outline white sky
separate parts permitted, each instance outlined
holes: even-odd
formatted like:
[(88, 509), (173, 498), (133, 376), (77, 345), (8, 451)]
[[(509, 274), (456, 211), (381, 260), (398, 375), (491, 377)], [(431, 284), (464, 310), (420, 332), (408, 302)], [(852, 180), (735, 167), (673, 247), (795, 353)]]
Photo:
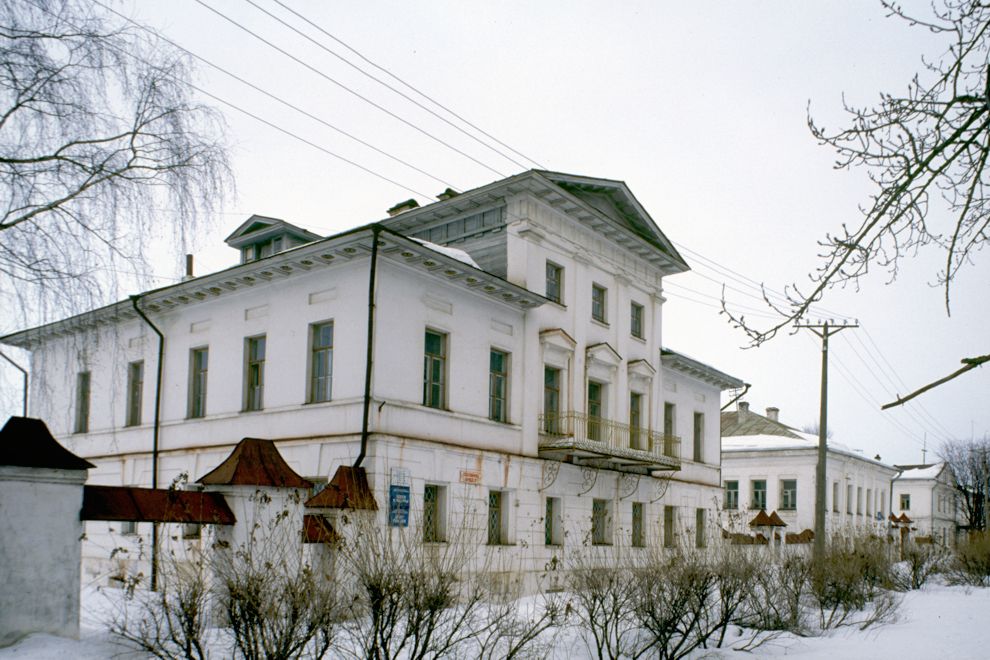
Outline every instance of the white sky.
[[(931, 34), (886, 17), (878, 2), (509, 2), (373, 1), (358, 3), (283, 1), (369, 58), (548, 169), (624, 180), (696, 270), (668, 279), (664, 343), (750, 382), (752, 409), (780, 406), (782, 420), (798, 427), (818, 421), (820, 342), (808, 332), (779, 338), (758, 349), (741, 350), (746, 338), (717, 314), (721, 282), (758, 296), (748, 283), (712, 270), (709, 261), (778, 290), (795, 281), (803, 284), (816, 265), (817, 240), (844, 223), (855, 224), (871, 190), (864, 171), (836, 172), (831, 151), (814, 143), (805, 123), (809, 100), (815, 118), (833, 128), (844, 125), (840, 100), (870, 105), (881, 90), (900, 92), (919, 66), (921, 53), (938, 54), (943, 47)], [(920, 405), (881, 414), (878, 405), (958, 368), (959, 358), (988, 352), (990, 268), (986, 258), (961, 273), (954, 290), (952, 318), (946, 318), (941, 289), (932, 287), (942, 254), (930, 249), (903, 263), (896, 281), (876, 271), (856, 291), (832, 291), (822, 306), (860, 321), (862, 329), (843, 331), (831, 341), (829, 420), (836, 439), (890, 462), (921, 462), (923, 442), (933, 449), (947, 436), (970, 438), (990, 432), (990, 371), (977, 370), (921, 398)], [(238, 188), (212, 232), (193, 245), (199, 274), (232, 264), (237, 256), (221, 240), (251, 213), (276, 216), (326, 235), (382, 218), (387, 208), (413, 194), (224, 107)], [(501, 177), (359, 100), (191, 0), (139, 5), (125, 10), (183, 46), (463, 191)], [(203, 0), (302, 60), (507, 176), (522, 169), (403, 100), (243, 2)], [(447, 186), (398, 164), (202, 65), (198, 85), (320, 145), (429, 196)], [(343, 55), (348, 51), (288, 15), (271, 0), (254, 0)], [(761, 309), (760, 300), (729, 290), (729, 303)], [(176, 276), (180, 260), (162, 262), (157, 275)]]

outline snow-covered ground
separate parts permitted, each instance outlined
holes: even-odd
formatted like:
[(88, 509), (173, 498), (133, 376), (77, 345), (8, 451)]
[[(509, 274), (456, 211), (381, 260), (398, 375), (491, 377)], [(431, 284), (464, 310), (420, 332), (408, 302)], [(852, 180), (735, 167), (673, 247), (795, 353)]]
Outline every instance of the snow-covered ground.
[[(954, 660), (990, 658), (990, 589), (976, 589), (933, 584), (905, 594), (895, 622), (861, 631), (851, 628), (837, 630), (824, 637), (802, 638), (784, 635), (750, 652), (723, 649), (698, 651), (694, 657), (721, 658), (787, 657), (845, 659), (877, 659), (950, 658)], [(93, 660), (111, 658), (126, 660), (146, 657), (128, 651), (115, 643), (106, 630), (104, 622), (108, 606), (106, 594), (87, 589), (83, 595), (82, 635), (80, 640), (69, 640), (46, 635), (33, 635), (12, 646), (0, 649), (0, 660)], [(592, 657), (576, 629), (561, 633), (553, 657), (579, 660)]]

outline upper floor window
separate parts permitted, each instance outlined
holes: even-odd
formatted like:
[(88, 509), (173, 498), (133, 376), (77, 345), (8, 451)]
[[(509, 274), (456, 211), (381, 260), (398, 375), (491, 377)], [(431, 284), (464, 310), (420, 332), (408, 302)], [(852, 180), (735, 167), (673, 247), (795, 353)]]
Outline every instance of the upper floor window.
[(899, 500), (900, 498), (900, 509), (903, 511), (910, 510), (910, 494), (901, 494)]
[(785, 479), (781, 481), (780, 506), (780, 510), (796, 510), (797, 506), (797, 481), (794, 479)]
[(190, 361), (190, 384), (189, 417), (194, 418), (204, 417), (206, 413), (208, 365), (208, 348), (200, 348), (191, 350)]
[(766, 480), (751, 480), (751, 495), (750, 508), (754, 510), (766, 510)]
[(128, 364), (127, 399), (127, 406), (125, 426), (136, 426), (141, 424), (142, 418), (142, 406), (144, 363), (143, 361), (135, 361)]
[(332, 391), (333, 347), (334, 326), (332, 322), (318, 323), (311, 326), (310, 365), (310, 402), (323, 402), (331, 400)]
[(603, 395), (604, 385), (594, 381), (588, 381), (587, 422), (587, 437), (591, 440), (602, 440)]
[(632, 302), (631, 305), (631, 329), (630, 331), (632, 336), (640, 339), (644, 338), (644, 307), (638, 303)]
[(669, 438), (674, 436), (675, 432), (675, 414), (676, 408), (675, 404), (668, 402), (664, 402), (664, 435)]
[(442, 409), (446, 407), (446, 376), (447, 334), (426, 329), (425, 339), (424, 382), (423, 405), (435, 408)]
[(602, 323), (607, 323), (607, 289), (596, 284), (592, 284), (592, 318)]
[(545, 297), (554, 302), (562, 305), (563, 299), (563, 276), (564, 268), (550, 261), (546, 261), (546, 292)]
[(559, 432), (560, 426), (560, 390), (561, 370), (552, 367), (545, 366), (544, 371), (544, 402), (543, 409), (544, 419), (543, 430), (548, 433), (555, 433)]
[(248, 411), (262, 410), (264, 405), (264, 374), (266, 354), (266, 336), (260, 336), (246, 339), (245, 401), (244, 409)]
[(630, 392), (629, 411), (629, 423), (630, 447), (634, 449), (640, 448), (640, 442), (642, 426), (642, 403), (643, 395), (636, 392)]
[(693, 416), (693, 460), (700, 463), (703, 459), (704, 420), (704, 414), (696, 411)]
[(739, 484), (738, 480), (726, 480), (724, 484), (724, 501), (723, 506), (725, 510), (737, 510), (739, 506)]
[(89, 429), (90, 398), (91, 396), (91, 373), (88, 371), (77, 373), (75, 420), (74, 431), (77, 433), (87, 433)]
[(490, 353), (490, 373), (489, 418), (495, 421), (502, 422), (508, 422), (507, 407), (507, 394), (509, 355), (504, 352), (492, 349)]

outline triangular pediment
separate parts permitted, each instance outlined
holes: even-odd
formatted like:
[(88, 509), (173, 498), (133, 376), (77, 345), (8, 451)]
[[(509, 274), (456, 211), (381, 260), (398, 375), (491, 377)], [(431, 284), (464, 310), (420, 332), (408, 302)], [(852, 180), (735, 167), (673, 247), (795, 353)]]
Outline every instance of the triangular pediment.
[(624, 182), (615, 180), (573, 175), (545, 171), (540, 173), (579, 201), (616, 225), (632, 233), (653, 245), (686, 271), (690, 268), (669, 239), (664, 234)]
[(224, 241), (232, 247), (237, 248), (280, 235), (287, 235), (297, 239), (299, 243), (306, 243), (318, 240), (322, 237), (303, 228), (296, 226), (281, 219), (258, 215), (252, 215), (232, 232)]

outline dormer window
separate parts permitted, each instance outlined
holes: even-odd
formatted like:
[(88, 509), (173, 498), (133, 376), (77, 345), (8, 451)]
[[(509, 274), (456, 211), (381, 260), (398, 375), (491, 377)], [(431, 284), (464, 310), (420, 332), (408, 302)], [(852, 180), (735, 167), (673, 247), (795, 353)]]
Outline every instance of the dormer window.
[(241, 253), (241, 263), (247, 263), (268, 257), (288, 249), (318, 240), (320, 236), (279, 219), (253, 215), (227, 238), (225, 242), (232, 247), (239, 249)]

